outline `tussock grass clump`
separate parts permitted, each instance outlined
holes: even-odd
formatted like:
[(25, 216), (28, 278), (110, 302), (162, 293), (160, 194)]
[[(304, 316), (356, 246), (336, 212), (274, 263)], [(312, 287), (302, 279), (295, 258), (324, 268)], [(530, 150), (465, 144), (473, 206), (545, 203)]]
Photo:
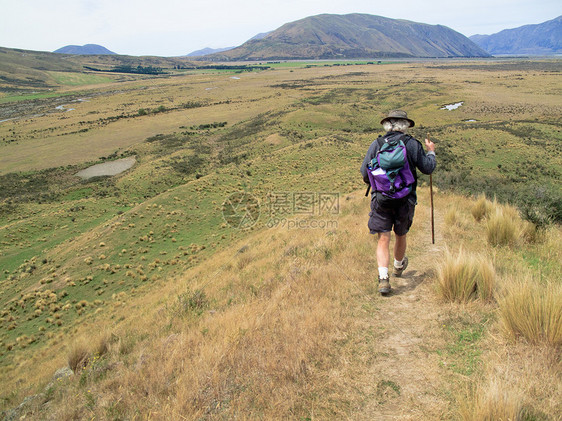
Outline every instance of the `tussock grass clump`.
[(496, 276), (493, 265), (482, 256), (468, 254), (461, 249), (457, 255), (453, 255), (448, 250), (445, 254), (442, 265), (438, 267), (438, 292), (444, 300), (455, 302), (467, 302), (473, 299), (492, 300)]
[(92, 357), (101, 357), (109, 351), (111, 339), (111, 335), (107, 332), (103, 332), (98, 336), (93, 338), (88, 342), (84, 339), (76, 341), (73, 343), (69, 351), (67, 359), (68, 364), (74, 373), (80, 372), (83, 369), (88, 365)]
[(458, 226), (462, 225), (462, 219), (459, 214), (457, 208), (453, 207), (450, 207), (447, 211), (444, 218), (445, 223), (449, 226)]
[(471, 213), (474, 218), (478, 222), (488, 217), (491, 213), (494, 207), (493, 203), (486, 198), (482, 193), (478, 198), (478, 199), (472, 207), (471, 209)]
[(497, 380), (492, 380), (486, 387), (482, 386), (478, 386), (468, 398), (460, 402), (459, 413), (461, 421), (473, 421), (520, 420), (523, 411), (520, 394), (508, 389)]
[(508, 286), (505, 294), (499, 301), (500, 315), (503, 327), (508, 336), (514, 339), (521, 337), (531, 343), (536, 344), (544, 343), (556, 347), (562, 346), (562, 286), (553, 284), (543, 285), (534, 281), (518, 281)]
[(514, 209), (507, 207), (502, 207), (496, 206), (495, 210), (488, 218), (486, 226), (487, 240), (490, 245), (495, 246), (512, 246), (516, 244), (520, 235), (521, 220)]
[(108, 352), (111, 340), (111, 336), (109, 333), (105, 332), (99, 336), (95, 341), (92, 350), (94, 355), (102, 356)]
[(83, 369), (87, 364), (87, 362), (90, 356), (90, 352), (87, 346), (84, 342), (75, 342), (70, 349), (67, 359), (68, 364), (72, 371), (76, 373)]

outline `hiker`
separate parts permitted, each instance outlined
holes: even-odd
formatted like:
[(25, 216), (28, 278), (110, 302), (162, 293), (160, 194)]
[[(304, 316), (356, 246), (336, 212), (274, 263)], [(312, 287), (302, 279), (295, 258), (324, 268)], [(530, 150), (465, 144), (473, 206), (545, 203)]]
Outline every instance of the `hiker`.
[[(370, 218), (368, 224), (371, 234), (378, 234), (377, 255), (379, 285), (378, 290), (383, 296), (390, 293), (389, 271), (390, 255), (389, 248), (392, 228), (396, 236), (394, 251), (394, 275), (400, 277), (408, 265), (406, 254), (406, 236), (412, 223), (417, 199), (416, 193), (417, 179), (416, 167), (424, 174), (431, 174), (436, 167), (435, 144), (425, 138), (425, 144), (428, 151), (426, 155), (421, 142), (406, 133), (409, 127), (414, 127), (415, 122), (407, 117), (407, 113), (401, 110), (393, 110), (381, 122), (386, 133), (371, 144), (361, 166), (361, 172), (364, 180), (372, 189)], [(395, 164), (394, 169), (385, 167), (392, 167), (391, 161)], [(401, 160), (401, 164), (396, 164), (396, 160)]]

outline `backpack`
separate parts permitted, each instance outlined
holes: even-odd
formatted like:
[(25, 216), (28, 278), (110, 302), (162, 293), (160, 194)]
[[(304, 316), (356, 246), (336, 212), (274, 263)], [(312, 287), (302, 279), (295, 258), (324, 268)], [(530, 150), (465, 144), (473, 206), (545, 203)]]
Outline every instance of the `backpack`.
[(410, 138), (400, 133), (388, 137), (384, 136), (377, 140), (379, 148), (377, 154), (371, 161), (368, 166), (368, 173), (370, 184), (373, 190), (377, 192), (377, 199), (384, 204), (390, 205), (408, 196), (411, 192), (415, 179), (410, 167), (407, 155), (406, 144)]

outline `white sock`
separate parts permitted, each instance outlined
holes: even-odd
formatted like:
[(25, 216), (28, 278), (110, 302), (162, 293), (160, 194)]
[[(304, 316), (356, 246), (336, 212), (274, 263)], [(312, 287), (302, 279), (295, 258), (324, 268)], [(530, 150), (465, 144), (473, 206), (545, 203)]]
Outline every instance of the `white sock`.
[(402, 261), (397, 261), (399, 260), (394, 259), (394, 267), (396, 268), (400, 268), (402, 267), (404, 263), (404, 259), (400, 260)]
[(383, 279), (388, 278), (388, 268), (386, 267), (378, 267), (379, 274), (379, 278)]

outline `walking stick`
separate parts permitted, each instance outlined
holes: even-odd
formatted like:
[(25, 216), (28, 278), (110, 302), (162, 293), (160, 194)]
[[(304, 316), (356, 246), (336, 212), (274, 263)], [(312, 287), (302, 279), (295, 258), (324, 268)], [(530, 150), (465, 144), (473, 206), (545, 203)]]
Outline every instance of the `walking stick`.
[(432, 244), (435, 244), (434, 227), (434, 215), (433, 196), (432, 180), (432, 176), (430, 173), (430, 192), (431, 212), (431, 228), (432, 240)]
[[(434, 212), (433, 197), (432, 178), (432, 174), (430, 174), (430, 194), (431, 214), (431, 228), (432, 240), (432, 244), (435, 244), (434, 225)], [(429, 139), (429, 133), (428, 135), (428, 141)]]

